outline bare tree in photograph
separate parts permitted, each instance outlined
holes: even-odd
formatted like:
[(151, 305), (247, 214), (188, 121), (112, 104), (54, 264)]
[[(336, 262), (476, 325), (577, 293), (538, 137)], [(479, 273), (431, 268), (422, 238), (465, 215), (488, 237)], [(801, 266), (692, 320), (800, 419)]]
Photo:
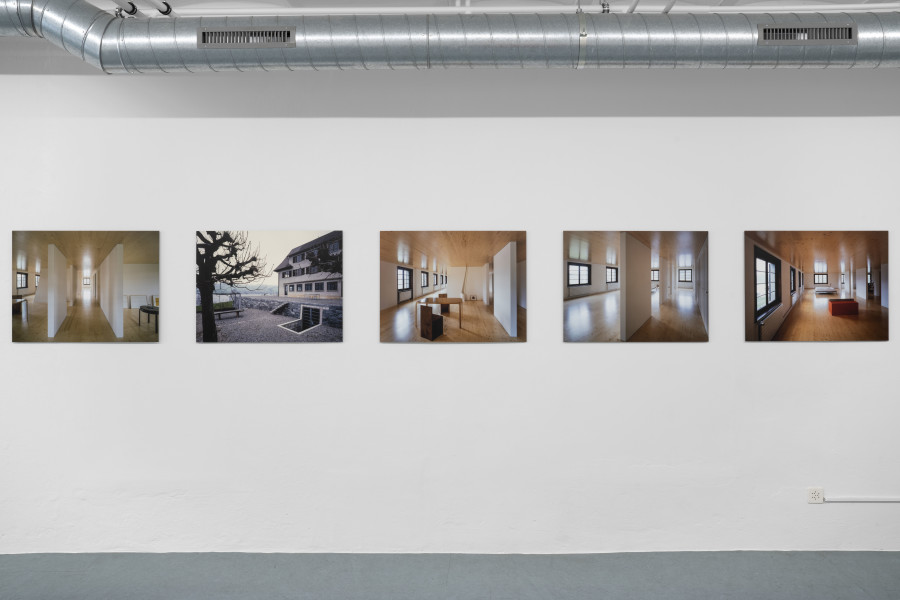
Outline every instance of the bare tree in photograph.
[(261, 282), (271, 275), (271, 269), (267, 269), (265, 258), (260, 256), (259, 245), (254, 246), (249, 239), (246, 231), (196, 231), (196, 284), (200, 294), (203, 337), (203, 342), (218, 342), (215, 323), (214, 292), (217, 284), (224, 284), (234, 287), (244, 288), (256, 282)]

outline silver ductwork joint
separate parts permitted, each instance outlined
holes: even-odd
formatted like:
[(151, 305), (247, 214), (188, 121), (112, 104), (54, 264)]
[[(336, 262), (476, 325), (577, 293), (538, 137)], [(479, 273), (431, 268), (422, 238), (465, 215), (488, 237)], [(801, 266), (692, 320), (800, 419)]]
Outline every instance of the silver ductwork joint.
[(753, 68), (900, 67), (900, 12), (745, 14), (599, 14), (347, 15), (343, 16), (163, 17), (117, 18), (84, 0), (0, 0), (0, 35), (39, 36), (109, 73), (327, 69), (542, 68)]

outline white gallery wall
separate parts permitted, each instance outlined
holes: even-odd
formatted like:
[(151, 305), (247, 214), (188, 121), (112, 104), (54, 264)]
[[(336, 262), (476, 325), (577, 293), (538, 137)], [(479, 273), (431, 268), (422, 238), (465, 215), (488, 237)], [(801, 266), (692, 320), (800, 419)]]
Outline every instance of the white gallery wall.
[[(0, 552), (193, 551), (553, 553), (668, 550), (797, 549), (900, 549), (900, 505), (807, 505), (806, 486), (823, 486), (829, 495), (900, 496), (898, 330), (889, 343), (771, 344), (744, 343), (744, 230), (890, 228), (892, 257), (897, 255), (900, 208), (897, 201), (900, 71), (726, 71), (491, 72), (234, 74), (205, 77), (2, 76), (0, 106), (0, 150), (0, 194), (9, 199), (2, 229), (161, 230), (160, 276), (166, 298), (158, 345), (52, 345), (0, 343), (5, 389), (0, 408)], [(344, 343), (319, 345), (203, 346), (195, 343), (194, 232), (198, 227), (291, 228), (345, 230)], [(379, 231), (420, 229), (527, 230), (528, 343), (441, 345), (379, 344)], [(709, 230), (709, 344), (563, 344), (560, 257), (564, 230)], [(836, 135), (841, 139), (840, 177), (821, 177)], [(278, 377), (299, 368), (317, 375), (285, 389)], [(859, 374), (833, 377), (812, 392), (808, 381), (824, 373)], [(807, 147), (769, 143), (788, 132)], [(10, 332), (9, 310), (0, 312), (0, 330)], [(0, 259), (11, 261), (8, 232)], [(640, 268), (641, 290), (646, 295), (647, 265)], [(764, 371), (766, 386), (749, 384)]]

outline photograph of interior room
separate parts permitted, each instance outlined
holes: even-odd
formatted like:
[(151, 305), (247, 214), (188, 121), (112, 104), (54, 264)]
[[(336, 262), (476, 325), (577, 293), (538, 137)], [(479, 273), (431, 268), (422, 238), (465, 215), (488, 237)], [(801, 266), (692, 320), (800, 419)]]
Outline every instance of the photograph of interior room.
[(750, 341), (884, 341), (889, 339), (888, 231), (747, 231), (745, 235), (745, 340)]
[(563, 239), (564, 340), (568, 342), (661, 341), (708, 341), (709, 315), (709, 269), (707, 232), (675, 231), (565, 231)]
[[(513, 342), (526, 340), (527, 302), (526, 232), (520, 231), (381, 231), (380, 253), (380, 300), (381, 342), (439, 341), (450, 342)], [(418, 324), (423, 310), (431, 317), (430, 300), (438, 303), (441, 335), (424, 337)], [(439, 304), (444, 298), (448, 304)]]
[[(149, 321), (158, 318), (159, 280), (159, 233), (150, 231), (14, 231), (12, 236), (14, 317), (12, 321), (12, 338), (14, 342), (125, 342), (158, 342), (157, 324)], [(142, 306), (151, 308), (141, 312)]]

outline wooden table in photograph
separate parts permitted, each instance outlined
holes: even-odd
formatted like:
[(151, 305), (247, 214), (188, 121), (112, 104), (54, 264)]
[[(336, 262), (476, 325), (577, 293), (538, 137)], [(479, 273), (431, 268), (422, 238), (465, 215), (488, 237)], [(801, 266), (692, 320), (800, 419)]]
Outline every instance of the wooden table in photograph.
[(155, 330), (157, 334), (158, 331), (159, 307), (148, 305), (141, 305), (139, 311), (139, 327), (142, 320), (141, 313), (145, 313), (148, 314), (148, 323), (149, 325), (150, 316), (151, 314), (155, 316)]
[(444, 305), (457, 304), (459, 308), (458, 310), (459, 316), (458, 315), (460, 329), (462, 329), (462, 312), (463, 298), (427, 298), (424, 300), (417, 301), (416, 311), (415, 309), (416, 328), (418, 329), (419, 315), (419, 305), (433, 304)]

